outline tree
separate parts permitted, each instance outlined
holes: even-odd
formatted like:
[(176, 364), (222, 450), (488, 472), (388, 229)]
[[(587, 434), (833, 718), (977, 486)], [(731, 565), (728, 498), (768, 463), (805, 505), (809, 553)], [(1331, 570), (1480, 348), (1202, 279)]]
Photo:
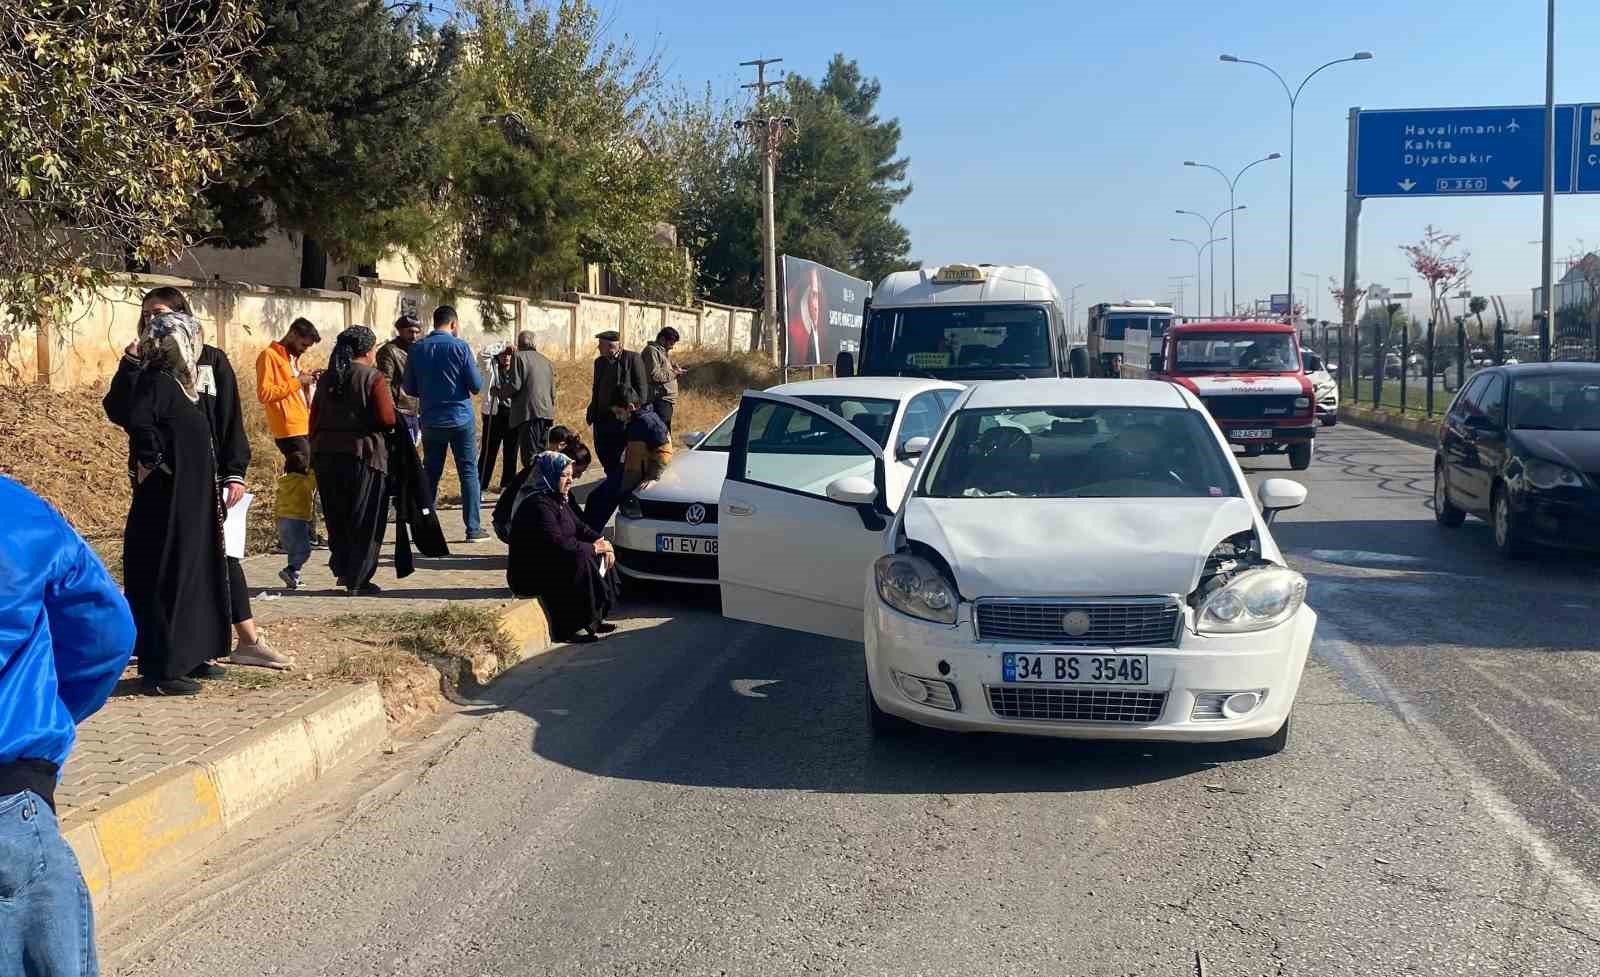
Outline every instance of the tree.
[(7, 337), (53, 321), (76, 292), (103, 282), (108, 271), (129, 261), (162, 262), (173, 259), (185, 245), (182, 225), (198, 193), (222, 172), (231, 155), (235, 129), (254, 103), (255, 93), (242, 67), (254, 55), (261, 22), (247, 3), (223, 0), (199, 6), (190, 0), (97, 0), (69, 5), (52, 0), (8, 0), (0, 6), (0, 191), (0, 332)]
[(708, 297), (731, 304), (760, 305), (760, 241), (755, 161), (735, 126), (739, 113), (733, 103), (715, 98), (709, 88), (697, 96), (680, 91), (663, 102), (651, 127), (651, 144), (658, 155), (673, 162), (678, 201), (672, 217), (680, 242), (693, 256), (693, 276), (697, 290)]
[(1469, 302), (1469, 313), (1476, 317), (1478, 328), (1478, 339), (1479, 343), (1487, 341), (1487, 335), (1482, 313), (1490, 306), (1487, 298), (1482, 296), (1473, 296)]
[(1413, 270), (1428, 284), (1430, 296), (1429, 320), (1435, 322), (1441, 318), (1440, 303), (1442, 297), (1465, 286), (1471, 275), (1469, 266), (1470, 252), (1456, 250), (1462, 236), (1437, 230), (1433, 225), (1428, 225), (1421, 240), (1415, 244), (1401, 246)]
[(304, 232), (310, 273), (301, 284), (321, 287), (322, 250), (339, 259), (368, 264), (399, 247), (422, 248), (433, 230), (427, 203), (446, 177), (443, 158), (426, 134), (453, 98), (451, 77), (459, 61), (461, 40), (452, 26), (436, 31), (413, 6), (365, 0), (258, 0), (266, 28), (261, 48), (247, 66), (260, 98), (228, 180), (207, 192), (207, 207), (195, 220), (211, 243), (237, 247), (257, 247), (274, 226)]

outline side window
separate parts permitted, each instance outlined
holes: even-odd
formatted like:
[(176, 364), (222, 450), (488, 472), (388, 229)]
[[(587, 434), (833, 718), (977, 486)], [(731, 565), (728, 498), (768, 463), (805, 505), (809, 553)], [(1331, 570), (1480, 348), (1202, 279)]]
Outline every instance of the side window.
[(1480, 375), (1470, 380), (1466, 386), (1462, 389), (1450, 410), (1450, 414), (1459, 420), (1473, 413), (1475, 409), (1474, 405), (1478, 396), (1482, 391), (1488, 378), (1484, 375)]
[(1495, 375), (1490, 380), (1486, 389), (1476, 401), (1477, 412), (1487, 417), (1497, 425), (1503, 425), (1505, 420), (1506, 382), (1502, 375)]
[(946, 410), (935, 392), (928, 392), (915, 396), (908, 404), (899, 434), (897, 447), (901, 447), (911, 439), (919, 437), (932, 438), (937, 431), (938, 426)]
[(753, 409), (745, 460), (744, 481), (821, 497), (829, 484), (840, 478), (855, 475), (872, 478), (876, 462), (871, 451), (837, 424), (824, 409), (804, 410), (787, 405), (765, 402)]

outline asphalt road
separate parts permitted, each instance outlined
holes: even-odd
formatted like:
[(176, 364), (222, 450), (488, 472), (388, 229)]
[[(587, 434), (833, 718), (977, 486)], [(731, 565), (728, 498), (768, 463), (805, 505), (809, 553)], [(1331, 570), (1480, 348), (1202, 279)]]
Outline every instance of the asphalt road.
[[(1220, 750), (931, 735), (875, 744), (865, 732), (859, 648), (725, 621), (709, 606), (670, 595), (634, 609), (623, 631), (596, 646), (563, 650), (513, 672), (484, 701), (325, 790), (270, 816), (185, 878), (185, 895), (102, 926), (108, 973), (129, 975), (916, 974), (1187, 975), (1600, 974), (1600, 772), (1595, 761), (1597, 564), (1556, 557), (1510, 567), (1495, 557), (1482, 523), (1446, 533), (1430, 518), (1428, 451), (1343, 426), (1323, 433), (1306, 508), (1282, 520), (1277, 538), (1307, 575), (1325, 627), (1302, 686), (1290, 750), (1274, 758), (1236, 761)], [(1253, 480), (1288, 469), (1281, 457), (1250, 461)]]

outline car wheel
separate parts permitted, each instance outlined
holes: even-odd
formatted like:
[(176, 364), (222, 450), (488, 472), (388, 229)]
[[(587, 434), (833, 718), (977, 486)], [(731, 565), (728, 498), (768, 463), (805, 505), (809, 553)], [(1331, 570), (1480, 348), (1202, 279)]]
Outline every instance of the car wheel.
[(1324, 415), (1321, 419), (1322, 426), (1327, 427), (1331, 427), (1337, 425), (1337, 415), (1332, 413)]
[(1440, 526), (1455, 528), (1462, 525), (1466, 517), (1466, 512), (1453, 505), (1449, 500), (1446, 481), (1445, 469), (1442, 464), (1436, 464), (1434, 482), (1434, 503), (1436, 520)]
[(1265, 452), (1261, 445), (1246, 445), (1243, 450), (1243, 457), (1250, 458), (1260, 457)]
[(1239, 741), (1234, 745), (1236, 750), (1242, 757), (1265, 757), (1278, 754), (1286, 750), (1291, 728), (1292, 712), (1275, 733), (1266, 737)]
[(1505, 490), (1497, 485), (1494, 491), (1491, 508), (1491, 519), (1496, 547), (1503, 556), (1512, 559), (1520, 559), (1528, 555), (1528, 547), (1516, 522)]
[(907, 720), (884, 711), (876, 703), (869, 681), (864, 671), (863, 689), (868, 712), (869, 728), (873, 736), (885, 738), (903, 737), (912, 732), (917, 726)]
[(1308, 442), (1301, 444), (1296, 444), (1289, 446), (1288, 453), (1291, 466), (1293, 470), (1302, 471), (1309, 468), (1313, 454), (1313, 442)]

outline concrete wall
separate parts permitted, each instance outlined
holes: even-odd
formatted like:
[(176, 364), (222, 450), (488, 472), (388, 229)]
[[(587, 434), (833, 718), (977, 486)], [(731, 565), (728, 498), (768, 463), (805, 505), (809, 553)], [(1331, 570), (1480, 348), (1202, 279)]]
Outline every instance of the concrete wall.
[[(169, 284), (183, 290), (204, 327), (207, 341), (225, 350), (241, 371), (298, 316), (316, 323), (327, 344), (341, 330), (355, 323), (370, 325), (382, 340), (391, 336), (393, 321), (405, 311), (428, 323), (438, 299), (416, 283), (376, 279), (345, 279), (351, 291), (314, 290), (158, 275), (122, 275), (100, 291), (84, 295), (74, 305), (67, 320), (42, 342), (29, 332), (0, 352), (0, 383), (44, 382), (58, 388), (97, 381), (113, 373), (123, 349), (136, 338), (140, 296), (149, 289)], [(591, 356), (596, 332), (624, 329), (628, 348), (638, 349), (668, 323), (681, 331), (683, 349), (702, 347), (733, 353), (755, 349), (757, 314), (752, 310), (713, 305), (685, 308), (574, 293), (561, 302), (462, 294), (455, 298), (463, 338), (477, 348), (510, 345), (522, 328), (536, 333), (538, 349), (555, 358)], [(489, 312), (498, 307), (498, 319)]]

